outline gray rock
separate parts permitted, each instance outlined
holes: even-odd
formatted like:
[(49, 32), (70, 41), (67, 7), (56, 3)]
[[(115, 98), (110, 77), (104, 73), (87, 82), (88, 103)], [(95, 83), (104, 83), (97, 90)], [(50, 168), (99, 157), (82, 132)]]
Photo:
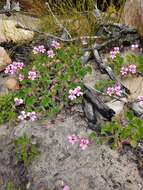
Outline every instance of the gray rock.
[(30, 136), (34, 134), (35, 138), (40, 139), (40, 149), (41, 153), (39, 159), (34, 162), (28, 169), (28, 173), (30, 184), (30, 188), (36, 190), (41, 183), (47, 188), (52, 189), (58, 189), (57, 185), (66, 184), (70, 186), (71, 190), (104, 190), (102, 189), (111, 190), (117, 189), (120, 190), (139, 190), (143, 189), (143, 184), (142, 179), (139, 175), (136, 163), (132, 160), (126, 154), (120, 155), (117, 151), (111, 150), (108, 146), (104, 145), (97, 145), (93, 143), (84, 151), (79, 148), (79, 144), (73, 145), (70, 144), (67, 139), (68, 135), (75, 134), (81, 137), (88, 137), (89, 133), (86, 129), (86, 124), (76, 113), (72, 116), (67, 116), (64, 121), (56, 120), (53, 124), (47, 121), (43, 123), (39, 124), (35, 123), (21, 124), (15, 128), (14, 133), (11, 133), (14, 138), (20, 136), (25, 133)]
[(32, 40), (34, 36), (34, 33), (35, 32), (22, 29), (16, 28), (16, 25), (19, 24), (25, 27), (32, 29), (37, 29), (39, 23), (39, 19), (25, 15), (18, 13), (15, 14), (8, 17), (4, 14), (0, 14), (0, 43), (4, 42), (8, 42), (12, 41), (18, 43), (18, 42), (23, 43), (25, 43), (25, 41), (30, 41)]
[(139, 116), (142, 116), (143, 114), (143, 106), (142, 106), (138, 103), (133, 103), (131, 107), (132, 107), (133, 111)]
[(110, 108), (114, 110), (117, 115), (121, 113), (122, 111), (123, 113), (124, 105), (127, 101), (125, 98), (123, 99), (121, 99), (121, 101), (114, 99), (111, 101), (106, 103), (106, 105)]

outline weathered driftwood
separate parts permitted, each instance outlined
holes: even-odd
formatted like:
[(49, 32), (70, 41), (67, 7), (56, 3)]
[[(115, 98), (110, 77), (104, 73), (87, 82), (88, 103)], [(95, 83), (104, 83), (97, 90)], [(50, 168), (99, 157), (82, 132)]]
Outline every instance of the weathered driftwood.
[[(130, 93), (129, 89), (123, 85), (121, 81), (117, 78), (112, 70), (109, 66), (104, 63), (100, 54), (103, 50), (107, 48), (112, 47), (114, 43), (119, 42), (116, 44), (122, 45), (124, 41), (129, 41), (127, 42), (131, 43), (139, 39), (139, 35), (137, 33), (135, 29), (131, 29), (125, 26), (121, 26), (121, 25), (116, 24), (112, 26), (116, 29), (116, 32), (114, 33), (111, 32), (108, 27), (110, 25), (105, 25), (104, 28), (105, 32), (109, 34), (110, 37), (104, 42), (101, 44), (95, 43), (92, 48), (86, 49), (85, 52), (84, 56), (82, 58), (83, 62), (86, 63), (92, 58), (95, 62), (95, 67), (97, 70), (97, 65), (101, 73), (106, 73), (110, 78), (112, 80), (116, 81), (116, 83), (120, 84), (122, 88), (125, 91), (123, 95), (127, 97)], [(83, 110), (87, 119), (89, 123), (93, 123), (96, 129), (96, 124), (98, 120), (99, 115), (108, 120), (110, 120), (114, 116), (115, 112), (106, 105), (102, 99), (101, 94), (96, 92), (94, 89), (89, 88), (85, 85), (85, 90), (83, 98), (84, 98), (83, 103)], [(89, 52), (91, 53), (86, 53)]]
[(96, 124), (99, 114), (104, 118), (108, 120), (112, 120), (110, 119), (114, 116), (115, 112), (106, 105), (99, 94), (100, 93), (97, 93), (92, 89), (86, 86), (85, 85), (85, 89), (83, 97), (83, 110), (88, 121), (94, 124)]

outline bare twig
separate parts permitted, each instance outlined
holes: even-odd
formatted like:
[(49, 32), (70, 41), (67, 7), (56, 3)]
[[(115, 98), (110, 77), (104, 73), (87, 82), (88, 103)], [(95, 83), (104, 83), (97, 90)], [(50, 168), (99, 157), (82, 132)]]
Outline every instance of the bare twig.
[(46, 6), (47, 5), (49, 10), (55, 21), (58, 26), (59, 24), (60, 29), (61, 28), (66, 32), (70, 39), (72, 39), (72, 37), (69, 32), (61, 23), (58, 19), (54, 14), (48, 2), (46, 2)]
[(102, 37), (96, 36), (82, 36), (69, 39), (64, 39), (62, 38), (49, 33), (47, 33), (37, 30), (22, 26), (21, 24), (17, 24), (16, 27), (17, 28), (18, 28), (31, 31), (41, 34), (45, 35), (45, 36), (53, 38), (63, 42), (71, 42), (80, 40), (85, 39), (99, 39)]

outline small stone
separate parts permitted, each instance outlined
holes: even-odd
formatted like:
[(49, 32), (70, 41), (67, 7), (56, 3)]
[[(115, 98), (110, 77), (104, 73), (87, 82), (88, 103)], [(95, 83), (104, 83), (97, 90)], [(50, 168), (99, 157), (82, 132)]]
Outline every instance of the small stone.
[(8, 65), (11, 63), (11, 60), (9, 56), (3, 47), (0, 47), (0, 71), (3, 71), (6, 67)]
[(19, 84), (15, 78), (8, 78), (5, 83), (6, 87), (10, 90), (18, 90), (20, 88), (19, 85)]

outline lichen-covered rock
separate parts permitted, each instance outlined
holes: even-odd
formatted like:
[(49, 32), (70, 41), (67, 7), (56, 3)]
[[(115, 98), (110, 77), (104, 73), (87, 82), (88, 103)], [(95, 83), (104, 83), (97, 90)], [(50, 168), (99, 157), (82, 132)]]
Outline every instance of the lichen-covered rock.
[(25, 43), (25, 41), (31, 41), (34, 35), (34, 32), (22, 29), (16, 28), (16, 25), (19, 24), (23, 26), (23, 27), (27, 27), (31, 29), (35, 29), (38, 26), (39, 20), (33, 17), (28, 16), (26, 15), (22, 15), (18, 13), (14, 15), (12, 15), (9, 17), (4, 14), (0, 14), (0, 43), (5, 42), (10, 42), (10, 41), (18, 43)]
[(71, 190), (104, 190), (102, 189), (111, 190), (118, 190), (122, 189), (127, 190), (140, 190), (143, 188), (143, 184), (142, 179), (139, 175), (136, 163), (136, 158), (129, 150), (128, 154), (121, 155), (116, 151), (110, 149), (109, 146), (103, 145), (97, 145), (93, 143), (85, 150), (81, 150), (78, 143), (74, 145), (70, 144), (67, 139), (68, 135), (75, 134), (81, 137), (88, 137), (91, 132), (90, 130), (86, 131), (86, 124), (81, 118), (78, 113), (74, 113), (74, 115), (68, 115), (65, 117), (61, 113), (60, 118), (50, 122), (46, 121), (42, 123), (32, 123), (27, 124), (23, 123), (16, 127), (11, 135), (15, 138), (24, 134), (25, 133), (30, 136), (33, 135), (39, 144), (39, 148), (41, 152), (38, 160), (34, 161), (32, 165), (28, 168), (29, 174), (28, 173), (30, 187), (28, 189), (36, 190), (42, 186), (43, 189), (59, 189), (59, 186), (65, 184), (69, 186)]

